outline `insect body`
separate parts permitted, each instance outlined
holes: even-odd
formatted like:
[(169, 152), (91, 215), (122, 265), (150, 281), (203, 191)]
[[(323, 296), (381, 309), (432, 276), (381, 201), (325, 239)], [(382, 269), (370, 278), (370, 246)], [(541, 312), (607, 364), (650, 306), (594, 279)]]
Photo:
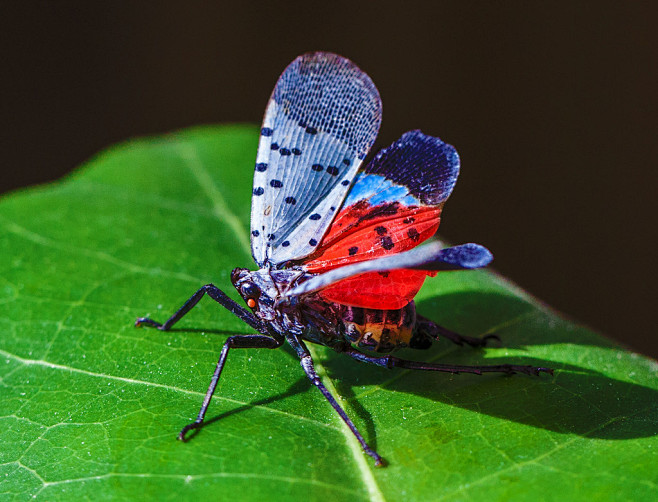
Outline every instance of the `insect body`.
[(461, 345), (483, 346), (492, 335), (479, 339), (458, 335), (417, 314), (413, 300), (426, 278), (444, 270), (471, 269), (486, 266), (493, 257), (487, 249), (474, 243), (443, 249), (438, 241), (429, 240), (437, 230), (443, 205), (454, 187), (459, 171), (459, 158), (454, 148), (437, 138), (412, 130), (362, 165), (376, 137), (381, 121), (380, 95), (369, 77), (350, 61), (334, 54), (320, 52), (301, 55), (288, 66), (278, 81), (266, 109), (255, 166), (251, 216), (251, 248), (258, 270), (233, 269), (232, 282), (249, 308), (245, 309), (212, 284), (201, 287), (164, 325), (147, 318), (138, 318), (136, 325), (147, 324), (167, 331), (205, 295), (209, 296), (253, 327), (260, 334), (231, 336), (226, 341), (197, 419), (182, 430), (178, 438), (184, 441), (186, 433), (201, 426), (230, 348), (278, 348), (287, 342), (294, 348), (309, 379), (324, 395), (378, 466), (383, 459), (371, 449), (340, 405), (319, 380), (305, 342), (328, 346), (357, 360), (381, 366), (458, 373), (553, 373), (547, 368), (517, 365), (461, 366), (409, 361), (387, 354), (400, 346), (426, 350), (439, 335)]

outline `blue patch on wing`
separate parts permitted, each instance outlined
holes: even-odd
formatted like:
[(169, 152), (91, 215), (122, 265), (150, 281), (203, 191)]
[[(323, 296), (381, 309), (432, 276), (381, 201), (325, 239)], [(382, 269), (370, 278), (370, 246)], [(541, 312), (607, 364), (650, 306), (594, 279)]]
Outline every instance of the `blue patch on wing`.
[(343, 204), (343, 209), (361, 201), (368, 201), (371, 207), (386, 203), (398, 202), (403, 206), (441, 205), (447, 199), (455, 185), (459, 172), (459, 158), (455, 149), (438, 138), (426, 135), (418, 130), (406, 132), (389, 147), (382, 149), (356, 177), (354, 183)]
[(399, 202), (403, 205), (410, 206), (416, 206), (420, 205), (420, 201), (415, 197), (409, 193), (409, 189), (405, 185), (400, 185), (378, 174), (368, 174), (363, 172), (356, 176), (353, 186), (344, 202), (344, 207), (347, 207), (361, 200), (366, 200), (373, 206), (391, 202)]

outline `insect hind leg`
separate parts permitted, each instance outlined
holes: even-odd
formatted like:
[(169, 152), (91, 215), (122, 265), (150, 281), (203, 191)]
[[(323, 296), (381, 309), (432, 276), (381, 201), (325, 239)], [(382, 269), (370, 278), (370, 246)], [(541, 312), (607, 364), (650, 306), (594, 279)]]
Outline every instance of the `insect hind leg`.
[(543, 372), (553, 375), (553, 369), (544, 367), (537, 367), (526, 365), (513, 365), (509, 364), (473, 366), (429, 363), (407, 360), (388, 355), (384, 356), (373, 356), (362, 353), (350, 347), (345, 349), (344, 352), (356, 360), (388, 368), (399, 368), (419, 370), (445, 372), (454, 374), (467, 373), (480, 375), (484, 373), (498, 373), (511, 374), (520, 373), (530, 375), (538, 375)]
[(472, 337), (459, 334), (435, 323), (435, 322), (418, 314), (416, 329), (420, 335), (433, 339), (445, 338), (458, 345), (462, 346), (466, 344), (472, 347), (483, 347), (487, 345), (490, 340), (495, 340), (500, 342), (500, 338), (494, 334), (488, 334), (481, 338)]

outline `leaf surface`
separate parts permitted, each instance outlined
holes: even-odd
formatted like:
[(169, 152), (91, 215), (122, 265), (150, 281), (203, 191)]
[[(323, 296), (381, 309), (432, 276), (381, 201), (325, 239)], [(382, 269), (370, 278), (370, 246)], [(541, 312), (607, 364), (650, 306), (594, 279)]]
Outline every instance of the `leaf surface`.
[(389, 463), (377, 470), (321, 395), (309, 384), (291, 350), (232, 350), (208, 414), (210, 421), (188, 444), (175, 440), (181, 427), (195, 418), (224, 340), (230, 334), (251, 332), (247, 326), (206, 298), (169, 333), (132, 327), (135, 317), (149, 315), (164, 322), (200, 285), (213, 282), (237, 300), (228, 279), (232, 267), (252, 267), (248, 236), (251, 180), (258, 138), (258, 129), (249, 126), (199, 127), (160, 137), (135, 140), (107, 150), (59, 183), (11, 194), (0, 201), (0, 496), (1, 500), (121, 500), (135, 497), (162, 500), (231, 498), (235, 500), (529, 500), (649, 500), (658, 498), (657, 363), (623, 349), (604, 337), (561, 317), (496, 274), (484, 271), (442, 273), (427, 282), (416, 299), (420, 312), (449, 328), (475, 337), (496, 331), (504, 345), (475, 350), (440, 342), (427, 352), (405, 351), (402, 357), (462, 364), (515, 362), (556, 367), (554, 377), (446, 375), (369, 367), (315, 345), (312, 349), (323, 380), (336, 394), (368, 441)]

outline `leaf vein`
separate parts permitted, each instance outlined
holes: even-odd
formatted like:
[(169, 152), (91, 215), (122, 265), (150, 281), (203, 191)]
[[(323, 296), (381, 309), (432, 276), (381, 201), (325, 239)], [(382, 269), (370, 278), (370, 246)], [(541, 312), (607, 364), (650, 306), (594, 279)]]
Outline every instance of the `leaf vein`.
[[(205, 393), (189, 390), (173, 386), (125, 377), (98, 373), (41, 360), (27, 359), (5, 351), (0, 348), (0, 354), (4, 356), (18, 361), (28, 366), (38, 366), (81, 374), (97, 378), (101, 378), (124, 382), (129, 384), (144, 385), (148, 387), (154, 387), (194, 396), (205, 397)], [(214, 398), (237, 405), (264, 410), (291, 418), (309, 422), (322, 427), (337, 430), (334, 426), (303, 416), (280, 410), (259, 404), (255, 405), (250, 403), (218, 395)]]
[(169, 271), (158, 268), (150, 268), (144, 267), (127, 262), (102, 251), (74, 246), (70, 246), (45, 236), (40, 235), (2, 217), (0, 217), (0, 223), (7, 231), (19, 236), (34, 243), (42, 246), (67, 252), (68, 253), (74, 253), (98, 259), (111, 264), (119, 266), (132, 272), (148, 275), (157, 275), (166, 276), (192, 282), (198, 284), (200, 279), (185, 273)]
[(44, 487), (55, 486), (65, 484), (107, 479), (116, 477), (135, 478), (179, 479), (187, 483), (194, 481), (206, 479), (219, 478), (254, 479), (290, 483), (306, 484), (362, 497), (362, 494), (356, 491), (334, 483), (328, 483), (315, 479), (301, 478), (253, 473), (227, 472), (215, 472), (217, 473), (195, 474), (191, 475), (175, 474), (133, 473), (110, 473), (94, 476), (54, 481), (43, 481)]

